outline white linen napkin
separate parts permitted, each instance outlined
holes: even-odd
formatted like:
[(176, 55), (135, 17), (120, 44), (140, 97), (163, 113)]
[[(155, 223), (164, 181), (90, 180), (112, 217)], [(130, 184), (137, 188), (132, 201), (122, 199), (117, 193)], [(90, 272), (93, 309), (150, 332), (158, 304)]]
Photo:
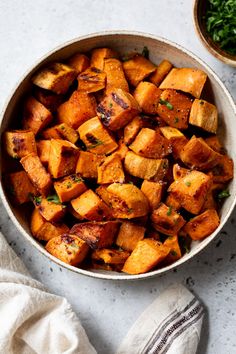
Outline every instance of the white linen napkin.
[[(41, 283), (31, 278), (24, 265), (7, 243), (0, 232), (0, 354), (95, 354), (96, 350), (92, 347), (84, 330), (75, 314), (66, 299), (49, 293)], [(117, 354), (165, 354), (195, 354), (199, 340), (204, 310), (199, 301), (185, 288), (181, 285), (175, 285), (168, 289), (145, 310), (130, 330), (118, 350)]]

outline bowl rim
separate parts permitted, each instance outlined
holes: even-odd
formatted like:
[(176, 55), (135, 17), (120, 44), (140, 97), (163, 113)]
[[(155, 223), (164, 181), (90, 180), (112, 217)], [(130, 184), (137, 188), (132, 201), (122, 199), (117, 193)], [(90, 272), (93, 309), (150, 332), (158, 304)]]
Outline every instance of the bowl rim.
[[(229, 218), (233, 210), (236, 203), (236, 195), (232, 197), (232, 202), (226, 214), (224, 219), (213, 233), (200, 243), (200, 247), (190, 252), (182, 257), (174, 263), (162, 268), (151, 271), (147, 273), (135, 275), (121, 274), (114, 272), (114, 274), (108, 273), (102, 273), (75, 267), (65, 263), (48, 253), (44, 247), (40, 243), (24, 230), (23, 226), (18, 221), (10, 207), (10, 205), (7, 200), (3, 189), (2, 178), (0, 184), (0, 196), (4, 206), (13, 223), (19, 231), (37, 250), (51, 261), (66, 269), (73, 271), (75, 273), (80, 274), (94, 278), (105, 280), (137, 280), (146, 279), (163, 274), (182, 265), (193, 258), (197, 254), (203, 251), (219, 233)], [(74, 43), (93, 38), (105, 36), (109, 36), (126, 35), (136, 37), (149, 38), (163, 43), (176, 48), (196, 61), (206, 69), (208, 73), (212, 75), (227, 97), (229, 102), (236, 116), (236, 107), (232, 97), (228, 90), (213, 70), (201, 59), (189, 50), (178, 44), (165, 38), (148, 33), (138, 31), (118, 30), (113, 30), (109, 31), (103, 31), (92, 33), (74, 38), (59, 45), (45, 54), (34, 63), (22, 76), (13, 87), (4, 104), (0, 116), (0, 131), (5, 113), (12, 99), (21, 83), (46, 59), (53, 54), (55, 54), (66, 47)]]
[(194, 1), (193, 10), (193, 18), (194, 28), (197, 35), (201, 42), (210, 53), (211, 54), (218, 59), (227, 64), (231, 66), (236, 67), (236, 55), (232, 55), (224, 51), (217, 46), (211, 38), (211, 37), (206, 34), (204, 34), (199, 20), (199, 8), (200, 4), (204, 1), (200, 0), (196, 0)]

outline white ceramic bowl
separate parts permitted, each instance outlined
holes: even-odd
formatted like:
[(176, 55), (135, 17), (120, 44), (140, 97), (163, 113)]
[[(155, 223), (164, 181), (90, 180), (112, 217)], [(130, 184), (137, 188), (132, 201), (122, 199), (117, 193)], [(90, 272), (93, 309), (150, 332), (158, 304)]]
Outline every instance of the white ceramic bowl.
[[(155, 63), (159, 63), (162, 59), (166, 58), (172, 62), (176, 67), (195, 67), (204, 70), (208, 75), (209, 79), (204, 90), (204, 97), (210, 101), (215, 103), (219, 112), (220, 125), (219, 132), (223, 139), (224, 145), (227, 149), (229, 154), (235, 161), (236, 143), (236, 108), (231, 96), (224, 85), (213, 71), (201, 60), (187, 50), (174, 43), (162, 38), (153, 35), (136, 32), (116, 31), (97, 33), (77, 38), (55, 49), (45, 56), (32, 67), (20, 81), (15, 88), (2, 113), (0, 130), (1, 134), (10, 127), (15, 126), (16, 119), (19, 119), (18, 110), (25, 94), (31, 90), (31, 77), (40, 67), (48, 62), (64, 60), (76, 52), (85, 52), (93, 48), (106, 46), (113, 48), (124, 54), (136, 50), (140, 53), (145, 45), (150, 50), (150, 59)], [(0, 194), (6, 209), (13, 222), (24, 237), (38, 250), (51, 260), (64, 267), (78, 273), (97, 278), (104, 279), (116, 280), (120, 279), (124, 280), (141, 279), (152, 277), (168, 271), (182, 264), (196, 255), (208, 245), (216, 236), (225, 224), (233, 209), (236, 201), (236, 178), (230, 184), (230, 191), (231, 195), (225, 202), (221, 211), (221, 223), (214, 233), (199, 243), (195, 241), (192, 245), (191, 251), (173, 264), (141, 275), (130, 275), (122, 273), (99, 271), (92, 271), (80, 269), (66, 264), (48, 253), (41, 244), (36, 241), (31, 235), (29, 227), (29, 216), (26, 208), (15, 208), (10, 202), (1, 181), (0, 190)], [(6, 159), (1, 151), (0, 158), (0, 169), (2, 175), (6, 169)]]

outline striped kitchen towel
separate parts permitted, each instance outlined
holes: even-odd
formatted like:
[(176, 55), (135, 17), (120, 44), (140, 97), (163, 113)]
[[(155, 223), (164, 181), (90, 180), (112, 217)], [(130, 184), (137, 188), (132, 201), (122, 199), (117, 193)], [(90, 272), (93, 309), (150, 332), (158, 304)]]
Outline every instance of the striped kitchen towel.
[(172, 286), (162, 293), (141, 315), (131, 328), (123, 341), (116, 354), (178, 354), (196, 354), (198, 343), (199, 342), (202, 323), (204, 315), (204, 308), (196, 297), (182, 285), (178, 284)]

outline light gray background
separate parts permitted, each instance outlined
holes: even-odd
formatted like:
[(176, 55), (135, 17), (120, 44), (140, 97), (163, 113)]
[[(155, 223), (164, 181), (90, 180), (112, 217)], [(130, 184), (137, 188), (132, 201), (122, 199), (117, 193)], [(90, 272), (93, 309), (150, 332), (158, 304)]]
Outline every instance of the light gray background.
[[(62, 269), (50, 262), (27, 243), (15, 228), (2, 207), (0, 207), (0, 225), (7, 239), (29, 269), (34, 277), (43, 282), (52, 292), (67, 297), (81, 320), (91, 341), (100, 354), (112, 354), (131, 325), (148, 304), (152, 302), (164, 288), (176, 281), (185, 284), (196, 293), (208, 309), (202, 333), (199, 353), (217, 354), (236, 353), (236, 324), (235, 307), (236, 285), (235, 281), (236, 247), (235, 223), (236, 212), (234, 212), (228, 223), (217, 239), (203, 253), (187, 264), (170, 273), (151, 280), (127, 283), (102, 281), (84, 277)], [(206, 61), (219, 75), (234, 97), (236, 97), (236, 70), (226, 66), (212, 57), (203, 47), (194, 33), (192, 17), (192, 0), (142, 0), (74, 0), (68, 1), (48, 0), (0, 0), (0, 109), (16, 82), (29, 67), (43, 55), (56, 46), (75, 37), (100, 30), (114, 29), (138, 30), (163, 36), (184, 46)]]

